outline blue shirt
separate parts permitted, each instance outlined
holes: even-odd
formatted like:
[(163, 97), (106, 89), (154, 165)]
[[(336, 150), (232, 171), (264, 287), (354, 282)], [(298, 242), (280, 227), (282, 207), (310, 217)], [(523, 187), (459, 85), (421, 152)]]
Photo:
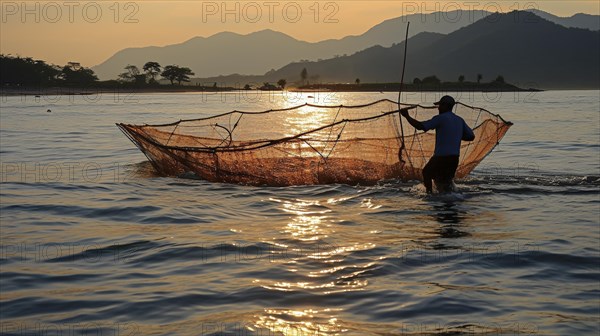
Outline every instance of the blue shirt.
[(422, 122), (425, 132), (432, 129), (436, 129), (436, 141), (434, 155), (437, 156), (443, 156), (460, 155), (460, 146), (462, 138), (469, 139), (473, 139), (474, 135), (472, 129), (467, 125), (463, 119), (452, 112), (448, 111), (437, 115), (430, 120)]

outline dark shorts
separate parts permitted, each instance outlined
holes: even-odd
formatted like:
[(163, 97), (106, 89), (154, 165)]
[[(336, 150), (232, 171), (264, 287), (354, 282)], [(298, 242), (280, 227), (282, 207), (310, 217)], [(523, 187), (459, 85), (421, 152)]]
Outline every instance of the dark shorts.
[(456, 170), (458, 166), (459, 160), (459, 155), (455, 156), (433, 156), (425, 166), (423, 169), (423, 175), (425, 179), (427, 174), (427, 176), (439, 182), (450, 181), (454, 178)]

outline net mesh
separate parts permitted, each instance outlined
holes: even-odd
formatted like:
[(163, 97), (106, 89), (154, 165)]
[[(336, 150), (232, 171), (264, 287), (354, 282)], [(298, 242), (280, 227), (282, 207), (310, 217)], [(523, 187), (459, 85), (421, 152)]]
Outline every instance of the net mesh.
[[(405, 105), (389, 100), (381, 100), (369, 104), (353, 106), (325, 106), (306, 104), (289, 108), (256, 112), (233, 111), (211, 117), (179, 121), (170, 124), (152, 125), (116, 124), (148, 158), (160, 175), (175, 176), (191, 172), (208, 181), (277, 186), (341, 183), (350, 184), (372, 184), (383, 179), (422, 180), (422, 169), (433, 154), (435, 143), (435, 131), (423, 132), (414, 130), (398, 112), (399, 107), (408, 108), (411, 116), (419, 120), (428, 120), (438, 113), (437, 108), (417, 105)], [(462, 142), (460, 159), (456, 177), (465, 177), (496, 146), (512, 124), (486, 110), (457, 103), (454, 112), (475, 130), (476, 139), (472, 142)]]

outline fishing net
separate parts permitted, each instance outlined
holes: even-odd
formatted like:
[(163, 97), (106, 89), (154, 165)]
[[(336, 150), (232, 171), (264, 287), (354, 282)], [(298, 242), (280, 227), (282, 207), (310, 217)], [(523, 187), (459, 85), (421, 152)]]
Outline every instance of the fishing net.
[[(211, 117), (187, 120), (158, 125), (142, 125), (116, 124), (147, 157), (159, 174), (167, 176), (177, 176), (192, 173), (207, 181), (276, 186), (341, 183), (348, 184), (372, 184), (383, 179), (422, 180), (421, 170), (433, 154), (436, 133), (416, 131), (399, 113), (399, 103), (389, 100), (381, 100), (369, 104), (353, 106), (325, 106), (306, 104), (289, 108), (256, 112), (233, 111)], [(485, 110), (457, 103), (454, 111), (474, 129), (476, 139), (472, 142), (462, 142), (460, 159), (456, 177), (461, 178), (471, 172), (498, 143), (512, 124)], [(400, 104), (400, 108), (409, 108), (410, 115), (419, 120), (428, 120), (438, 113), (436, 107)]]

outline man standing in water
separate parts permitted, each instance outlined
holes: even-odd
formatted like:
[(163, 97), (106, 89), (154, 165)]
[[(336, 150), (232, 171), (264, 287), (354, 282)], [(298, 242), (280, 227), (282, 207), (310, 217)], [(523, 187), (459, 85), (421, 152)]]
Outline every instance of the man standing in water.
[(439, 114), (431, 119), (426, 121), (421, 122), (409, 116), (407, 109), (402, 109), (401, 113), (414, 128), (426, 132), (432, 129), (436, 129), (436, 139), (434, 155), (428, 162), (423, 169), (423, 182), (428, 193), (432, 193), (432, 180), (435, 180), (437, 186), (443, 186), (443, 190), (437, 190), (440, 192), (447, 192), (451, 191), (451, 183), (458, 166), (461, 140), (468, 141), (472, 141), (476, 138), (472, 129), (465, 123), (463, 119), (452, 112), (455, 101), (453, 97), (446, 95), (434, 104), (438, 106)]

